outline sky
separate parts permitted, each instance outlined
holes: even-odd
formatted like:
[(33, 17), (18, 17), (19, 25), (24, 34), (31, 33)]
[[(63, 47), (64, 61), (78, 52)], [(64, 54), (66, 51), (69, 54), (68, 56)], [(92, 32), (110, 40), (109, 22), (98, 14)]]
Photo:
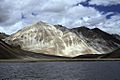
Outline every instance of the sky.
[(85, 26), (89, 28), (94, 28), (96, 27), (101, 29), (102, 30), (112, 34), (120, 34), (120, 0), (0, 0), (0, 32), (4, 32), (5, 33), (10, 34), (14, 33), (20, 29), (21, 29), (26, 26), (40, 21), (46, 22), (50, 24), (59, 24), (65, 26), (69, 28), (73, 28), (78, 27)]

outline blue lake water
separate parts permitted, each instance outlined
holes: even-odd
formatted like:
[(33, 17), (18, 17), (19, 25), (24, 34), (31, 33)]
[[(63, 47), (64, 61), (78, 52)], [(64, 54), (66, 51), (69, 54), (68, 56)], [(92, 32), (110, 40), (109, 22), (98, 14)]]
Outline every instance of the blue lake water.
[(120, 61), (94, 61), (88, 62), (82, 61), (80, 62), (39, 62), (23, 63), (0, 63), (0, 80), (120, 80)]

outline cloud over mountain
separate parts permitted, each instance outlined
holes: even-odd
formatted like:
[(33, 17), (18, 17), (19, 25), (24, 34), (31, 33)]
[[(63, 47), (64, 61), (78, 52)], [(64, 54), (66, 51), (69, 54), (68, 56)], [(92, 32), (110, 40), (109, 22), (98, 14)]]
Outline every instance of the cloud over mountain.
[[(70, 28), (82, 26), (86, 26), (91, 28), (96, 26), (105, 31), (115, 33), (119, 33), (120, 27), (120, 13), (110, 12), (108, 12), (104, 14), (104, 11), (100, 11), (94, 7), (89, 6), (85, 6), (80, 3), (84, 2), (87, 3), (87, 0), (34, 0), (17, 0), (13, 1), (9, 0), (0, 0), (0, 11), (1, 9), (0, 18), (0, 30), (1, 32), (5, 32), (10, 34), (15, 32), (20, 29), (26, 25), (31, 24), (38, 21), (43, 21), (52, 24), (60, 24)], [(88, 2), (91, 6), (93, 4), (97, 5), (108, 6), (119, 4), (119, 0), (110, 0), (100, 1), (92, 0)], [(111, 16), (108, 20), (107, 16)], [(112, 16), (109, 15), (113, 14)]]

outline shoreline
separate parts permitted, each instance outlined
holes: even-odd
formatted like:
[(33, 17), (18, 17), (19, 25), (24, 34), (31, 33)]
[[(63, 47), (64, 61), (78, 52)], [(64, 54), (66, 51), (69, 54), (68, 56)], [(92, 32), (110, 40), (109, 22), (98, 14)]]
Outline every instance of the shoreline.
[(88, 59), (30, 59), (32, 60), (28, 59), (24, 60), (25, 59), (11, 59), (7, 60), (6, 58), (6, 60), (4, 59), (0, 60), (0, 63), (24, 63), (37, 62), (83, 62), (83, 61), (87, 62), (100, 61), (120, 61), (120, 58), (109, 58), (105, 59), (107, 58), (103, 59), (90, 59), (86, 58)]

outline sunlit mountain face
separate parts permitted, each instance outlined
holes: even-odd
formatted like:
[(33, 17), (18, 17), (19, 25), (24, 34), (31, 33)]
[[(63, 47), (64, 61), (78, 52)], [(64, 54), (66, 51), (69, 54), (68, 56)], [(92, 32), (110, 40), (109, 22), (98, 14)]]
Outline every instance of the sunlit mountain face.
[(55, 26), (47, 24), (47, 23), (46, 23), (41, 22), (37, 23), (22, 29), (23, 30), (20, 30), (16, 33), (7, 38), (6, 39), (5, 41), (11, 44), (16, 45), (16, 44), (21, 46), (22, 49), (38, 53), (42, 53), (46, 54), (62, 56), (73, 57), (84, 54), (99, 54), (99, 52), (98, 52), (84, 42), (84, 40), (79, 37), (74, 33), (70, 31), (66, 27), (64, 30), (64, 27), (59, 28), (59, 26)]
[[(29, 53), (34, 54), (42, 54), (54, 56), (71, 57), (76, 57), (86, 55), (96, 55), (111, 54), (118, 52), (120, 47), (120, 1), (118, 0), (86, 0), (35, 0), (37, 1), (31, 0), (17, 0), (13, 1), (9, 0), (0, 0), (0, 33), (0, 47), (4, 50), (0, 52), (3, 56), (4, 51), (14, 57), (19, 56), (17, 57), (21, 58), (20, 51), (22, 54), (23, 52), (22, 56), (23, 58), (23, 55), (31, 56), (27, 54)], [(19, 51), (19, 52), (16, 52), (16, 48)]]
[(10, 45), (19, 46), (24, 50), (33, 52), (37, 53), (41, 53), (51, 55), (61, 56), (68, 57), (74, 57), (87, 54), (104, 54), (109, 53), (119, 48), (120, 46), (120, 41), (115, 37), (114, 36), (102, 31), (101, 30), (97, 28), (91, 29), (85, 27), (81, 27), (77, 28), (69, 29), (61, 25), (51, 25), (47, 23), (42, 22), (38, 22), (34, 24), (26, 27), (22, 29), (8, 37), (3, 40)]

